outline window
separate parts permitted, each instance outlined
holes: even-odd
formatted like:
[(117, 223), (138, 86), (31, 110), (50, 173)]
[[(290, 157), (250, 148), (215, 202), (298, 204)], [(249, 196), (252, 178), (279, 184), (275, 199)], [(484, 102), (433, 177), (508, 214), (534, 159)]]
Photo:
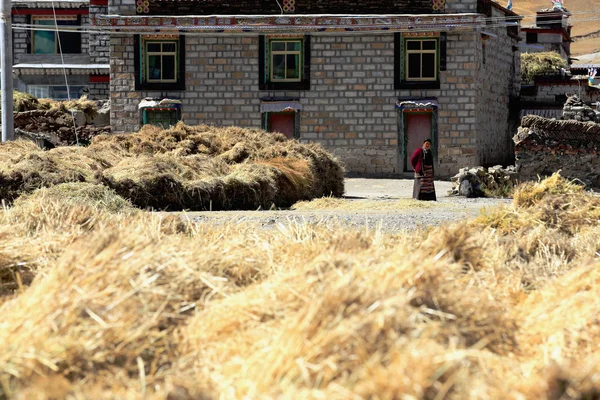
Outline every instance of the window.
[(440, 87), (439, 78), (440, 71), (444, 71), (446, 67), (446, 37), (445, 33), (430, 35), (424, 37), (416, 36), (408, 36), (404, 37), (399, 32), (395, 36), (395, 89), (437, 89)]
[[(53, 16), (32, 16), (32, 24), (37, 27), (48, 27), (48, 30), (33, 30), (31, 36), (32, 40), (31, 47), (31, 53), (36, 54), (55, 54), (66, 53), (81, 53), (81, 34), (74, 30), (81, 24), (78, 16), (57, 16), (56, 23)], [(74, 32), (66, 32), (62, 31), (67, 27), (72, 27)], [(56, 26), (61, 30), (57, 37)]]
[(69, 90), (67, 93), (67, 87), (63, 85), (27, 85), (27, 93), (28, 93), (38, 98), (48, 98), (58, 100), (63, 100), (69, 98), (68, 92), (71, 99), (78, 99), (84, 94), (85, 86), (69, 86)]
[(310, 90), (310, 36), (284, 36), (270, 37), (261, 35), (259, 41), (259, 86), (261, 90)]
[(270, 51), (269, 62), (270, 82), (297, 82), (301, 81), (302, 51), (301, 53), (302, 40), (271, 40), (269, 43)]
[(405, 80), (410, 81), (435, 81), (437, 78), (437, 40), (433, 39), (424, 40), (416, 39), (407, 39), (405, 42)]
[(136, 47), (138, 50), (134, 58), (134, 62), (137, 79), (136, 80), (136, 90), (150, 89), (163, 90), (185, 90), (184, 77), (185, 79), (184, 37), (176, 35), (155, 35), (151, 36), (136, 36)]
[(530, 44), (533, 43), (537, 43), (538, 41), (538, 36), (536, 32), (526, 32), (526, 43)]
[(179, 120), (180, 122), (180, 113), (178, 109), (146, 109), (144, 111), (143, 122), (144, 126), (146, 124), (155, 125), (167, 129), (172, 126), (176, 125)]
[(146, 82), (150, 83), (159, 82), (176, 82), (177, 68), (177, 41), (145, 41), (145, 46), (144, 51), (145, 57), (144, 62), (145, 68), (144, 70)]

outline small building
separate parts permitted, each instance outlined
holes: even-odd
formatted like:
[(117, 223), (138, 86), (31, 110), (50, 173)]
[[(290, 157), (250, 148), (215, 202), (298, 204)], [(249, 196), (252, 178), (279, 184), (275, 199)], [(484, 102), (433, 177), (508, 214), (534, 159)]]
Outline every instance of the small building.
[(570, 45), (571, 41), (571, 28), (568, 19), (571, 14), (566, 9), (560, 8), (544, 9), (536, 13), (536, 26), (526, 27), (521, 28), (521, 35), (526, 43), (523, 47), (525, 52), (533, 53), (543, 51), (553, 51), (560, 55), (564, 60), (566, 68), (539, 75), (534, 78), (532, 82), (523, 82), (521, 90), (521, 116), (534, 115), (546, 118), (563, 119), (563, 106), (569, 96), (576, 95), (584, 103), (595, 108), (600, 112), (600, 85), (589, 85), (589, 76), (588, 71), (595, 68), (600, 70), (600, 65), (580, 62), (576, 57), (572, 57)]
[(533, 45), (527, 49), (528, 52), (543, 51), (555, 51), (568, 61), (571, 55), (570, 45), (572, 41), (571, 36), (571, 27), (569, 24), (568, 19), (571, 14), (565, 8), (552, 8), (550, 9), (543, 9), (537, 12), (534, 26), (525, 26), (521, 28), (521, 37), (525, 40), (525, 44)]
[[(169, 124), (179, 115), (187, 124), (236, 125), (276, 131), (304, 142), (319, 142), (343, 161), (349, 174), (394, 175), (411, 171), (409, 156), (427, 137), (433, 141), (437, 175), (451, 176), (462, 166), (512, 163), (512, 137), (518, 125), (518, 95), (520, 86), (519, 27), (521, 17), (491, 0), (441, 0), (397, 1), (365, 0), (360, 2), (301, 0), (223, 2), (216, 0), (109, 0), (109, 15), (92, 19), (92, 24), (112, 31), (110, 43), (111, 64), (110, 77), (111, 118), (115, 132), (136, 131), (142, 123)], [(165, 107), (147, 106), (165, 100)]]
[(100, 33), (88, 33), (90, 17), (107, 13), (108, 0), (13, 0), (12, 4), (14, 76), (14, 89), (32, 94), (37, 97), (58, 99), (77, 98), (85, 94), (91, 99), (109, 99), (109, 35)]

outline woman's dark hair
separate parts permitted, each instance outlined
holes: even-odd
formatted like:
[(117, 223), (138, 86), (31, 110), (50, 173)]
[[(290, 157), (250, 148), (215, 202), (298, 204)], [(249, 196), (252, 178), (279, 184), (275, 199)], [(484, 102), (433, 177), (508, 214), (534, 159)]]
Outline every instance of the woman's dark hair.
[(430, 139), (426, 139), (426, 141), (425, 139), (423, 143), (429, 142), (431, 145), (432, 141)]

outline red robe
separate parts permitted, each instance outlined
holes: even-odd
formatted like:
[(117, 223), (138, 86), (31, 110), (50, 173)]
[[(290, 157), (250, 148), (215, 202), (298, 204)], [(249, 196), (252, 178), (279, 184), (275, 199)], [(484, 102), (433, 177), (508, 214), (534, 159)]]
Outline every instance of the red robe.
[(415, 150), (410, 159), (411, 164), (415, 172), (421, 175), (423, 175), (423, 163), (424, 153), (422, 147), (420, 147)]

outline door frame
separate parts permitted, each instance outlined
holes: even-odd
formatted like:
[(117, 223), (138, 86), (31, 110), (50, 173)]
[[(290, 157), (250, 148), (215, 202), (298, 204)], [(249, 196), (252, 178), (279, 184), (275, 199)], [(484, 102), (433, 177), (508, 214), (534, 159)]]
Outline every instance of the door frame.
[(434, 159), (434, 164), (437, 170), (438, 162), (438, 128), (437, 124), (438, 112), (437, 102), (428, 102), (424, 104), (425, 100), (420, 101), (407, 101), (397, 104), (398, 114), (398, 161), (397, 163), (398, 171), (408, 172), (407, 161), (407, 127), (406, 118), (408, 114), (429, 114), (431, 117), (431, 127), (430, 138), (432, 142), (432, 146)]

